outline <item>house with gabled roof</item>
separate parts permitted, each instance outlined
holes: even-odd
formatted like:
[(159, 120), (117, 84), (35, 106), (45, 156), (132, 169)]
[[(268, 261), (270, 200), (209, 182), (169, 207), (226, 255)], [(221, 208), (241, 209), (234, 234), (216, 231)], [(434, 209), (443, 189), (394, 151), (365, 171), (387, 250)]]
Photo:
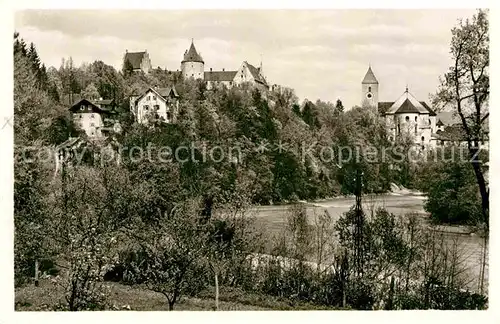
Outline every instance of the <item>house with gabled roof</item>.
[(402, 136), (409, 136), (414, 139), (414, 143), (423, 146), (431, 144), (432, 135), (436, 132), (437, 128), (436, 123), (436, 114), (432, 108), (424, 101), (420, 101), (413, 95), (409, 92), (408, 87), (396, 101), (387, 101), (383, 102), (379, 101), (379, 83), (373, 71), (370, 66), (363, 79), (361, 88), (362, 94), (362, 107), (376, 109), (380, 115), (385, 119), (389, 132), (389, 140), (395, 141)]
[(147, 73), (152, 70), (151, 60), (147, 51), (141, 52), (130, 52), (129, 53), (127, 49), (123, 60), (123, 67), (126, 68), (128, 63), (133, 72), (143, 71), (141, 72)]
[(119, 132), (120, 128), (116, 119), (117, 113), (115, 109), (115, 103), (113, 99), (102, 99), (96, 100), (80, 99), (71, 106), (69, 110), (72, 114), (74, 122), (87, 134), (87, 136), (94, 139), (103, 137), (108, 134), (114, 132)]
[(138, 123), (147, 123), (151, 120), (156, 120), (168, 123), (175, 123), (177, 118), (179, 104), (178, 100), (180, 96), (174, 86), (162, 88), (156, 86), (148, 88), (144, 93), (131, 99), (131, 109)]

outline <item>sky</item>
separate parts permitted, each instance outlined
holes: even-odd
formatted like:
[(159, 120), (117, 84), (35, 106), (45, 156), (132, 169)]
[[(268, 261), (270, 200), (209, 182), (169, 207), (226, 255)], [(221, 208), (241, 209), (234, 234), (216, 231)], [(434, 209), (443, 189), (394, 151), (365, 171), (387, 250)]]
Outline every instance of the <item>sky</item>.
[(34, 42), (43, 63), (59, 68), (62, 58), (72, 57), (75, 64), (100, 60), (120, 70), (125, 51), (148, 51), (153, 66), (175, 70), (179, 69), (184, 51), (189, 48), (192, 38), (205, 63), (205, 70), (237, 70), (244, 60), (258, 67), (262, 59), (263, 72), (270, 84), (277, 84), (293, 88), (300, 99), (336, 101), (339, 97), (347, 108), (361, 104), (361, 82), (370, 64), (379, 82), (379, 101), (395, 101), (407, 88), (420, 100), (428, 100), (439, 84), (439, 76), (446, 72), (451, 62), (449, 51), (452, 29), (460, 18), (472, 17), (475, 11), (471, 9), (393, 10), (382, 9), (344, 10), (88, 10), (28, 10), (15, 12), (15, 28), (27, 43)]

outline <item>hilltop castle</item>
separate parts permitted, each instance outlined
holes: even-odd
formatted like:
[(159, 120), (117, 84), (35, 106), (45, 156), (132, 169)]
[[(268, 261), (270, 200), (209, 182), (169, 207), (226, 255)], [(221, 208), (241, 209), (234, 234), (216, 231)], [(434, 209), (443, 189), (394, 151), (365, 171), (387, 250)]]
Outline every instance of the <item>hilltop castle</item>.
[[(184, 79), (194, 78), (204, 80), (207, 84), (207, 88), (211, 89), (220, 85), (224, 85), (230, 87), (248, 82), (262, 89), (269, 89), (267, 81), (263, 74), (262, 67), (262, 62), (258, 68), (244, 60), (237, 70), (231, 70), (213, 71), (210, 67), (210, 71), (205, 71), (205, 62), (197, 50), (193, 39), (190, 46), (185, 52), (181, 64), (181, 74)], [(151, 61), (147, 51), (141, 52), (129, 52), (127, 50), (123, 59), (123, 66), (127, 67), (133, 71), (148, 73), (152, 70)]]
[(222, 84), (228, 87), (241, 84), (246, 82), (250, 82), (260, 88), (268, 89), (269, 87), (265, 78), (262, 72), (262, 64), (257, 68), (246, 61), (243, 61), (238, 70), (226, 71), (224, 69), (221, 71), (213, 71), (210, 67), (210, 71), (205, 71), (203, 59), (196, 49), (193, 40), (192, 41), (189, 49), (185, 51), (183, 59), (181, 62), (181, 70), (182, 76), (186, 79), (192, 78), (204, 80), (207, 84), (207, 88), (211, 89), (212, 88)]

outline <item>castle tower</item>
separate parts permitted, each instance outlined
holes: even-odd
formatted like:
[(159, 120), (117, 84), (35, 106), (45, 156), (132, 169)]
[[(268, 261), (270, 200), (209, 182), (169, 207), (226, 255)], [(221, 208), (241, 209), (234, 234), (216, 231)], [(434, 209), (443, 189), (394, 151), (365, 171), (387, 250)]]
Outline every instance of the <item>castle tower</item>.
[(204, 79), (204, 62), (202, 58), (198, 53), (194, 45), (193, 39), (191, 45), (189, 49), (185, 51), (183, 61), (182, 59), (181, 66), (182, 76), (186, 79), (190, 78), (199, 79)]
[(361, 93), (362, 98), (361, 102), (363, 107), (372, 108), (378, 108), (378, 90), (379, 84), (370, 66), (362, 82)]

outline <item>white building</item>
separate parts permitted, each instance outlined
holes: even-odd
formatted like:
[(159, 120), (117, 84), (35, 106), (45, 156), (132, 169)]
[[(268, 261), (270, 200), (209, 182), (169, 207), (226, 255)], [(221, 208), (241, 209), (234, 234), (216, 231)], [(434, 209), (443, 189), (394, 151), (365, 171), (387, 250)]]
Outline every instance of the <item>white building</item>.
[(433, 145), (435, 142), (431, 140), (437, 129), (436, 122), (436, 114), (425, 101), (419, 101), (406, 89), (402, 95), (395, 101), (387, 102), (383, 102), (379, 101), (379, 83), (370, 66), (362, 82), (361, 92), (362, 100), (362, 107), (377, 109), (380, 115), (384, 117), (389, 131), (389, 140), (395, 141), (402, 136), (410, 136), (413, 140), (415, 144), (424, 146)]
[(75, 123), (91, 138), (100, 138), (112, 132), (118, 132), (120, 128), (118, 123), (115, 119), (116, 113), (114, 109), (114, 100), (104, 100), (100, 99), (95, 101), (86, 99), (81, 99), (70, 108)]
[(135, 117), (137, 122), (142, 123), (147, 123), (149, 120), (154, 119), (160, 120), (166, 123), (173, 123), (176, 121), (178, 112), (178, 101), (179, 95), (174, 87), (161, 88), (153, 87), (145, 91), (142, 95), (130, 97), (130, 107), (131, 111)]
[(233, 86), (242, 84), (247, 82), (263, 89), (270, 89), (262, 72), (262, 63), (258, 68), (245, 61), (240, 66), (238, 70), (227, 71), (223, 68), (222, 71), (214, 71), (211, 67), (209, 71), (205, 71), (204, 63), (205, 63), (203, 59), (196, 49), (193, 40), (189, 49), (185, 51), (183, 59), (181, 62), (181, 69), (183, 78), (187, 79), (191, 78), (204, 80), (207, 84), (208, 89), (223, 85), (229, 88)]

